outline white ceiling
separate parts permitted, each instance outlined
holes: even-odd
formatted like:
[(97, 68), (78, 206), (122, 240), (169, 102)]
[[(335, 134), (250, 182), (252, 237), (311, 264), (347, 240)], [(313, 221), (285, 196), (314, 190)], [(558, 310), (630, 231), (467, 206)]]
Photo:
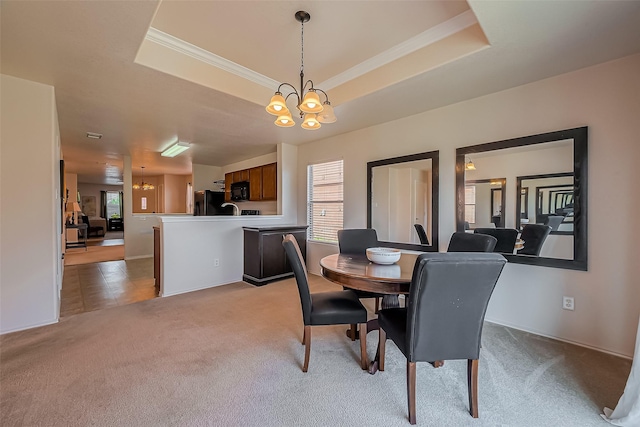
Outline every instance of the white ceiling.
[[(405, 1), (368, 2), (286, 1), (227, 2), (53, 1), (1, 1), (1, 72), (55, 86), (66, 170), (78, 173), (80, 182), (115, 183), (121, 179), (123, 155), (131, 155), (134, 169), (146, 165), (145, 173), (191, 173), (191, 162), (221, 166), (274, 151), (278, 142), (300, 144), (392, 120), (640, 52), (640, 1), (477, 1), (461, 2)], [(476, 40), (476, 52), (467, 51), (435, 64), (426, 56), (408, 55), (397, 62), (414, 60), (412, 72), (391, 71), (393, 79), (355, 94), (345, 92), (346, 84), (328, 92), (343, 100), (335, 108), (338, 121), (314, 132), (296, 128), (282, 129), (273, 125), (274, 117), (263, 111), (269, 95), (261, 102), (239, 94), (243, 88), (213, 86), (175, 70), (160, 71), (135, 62), (150, 26), (275, 80), (296, 83), (300, 57), (300, 25), (292, 18), (295, 10), (307, 10), (313, 18), (305, 27), (305, 74), (317, 84), (386, 51), (465, 12), (470, 8), (491, 46), (487, 48)], [(194, 148), (173, 159), (161, 158), (158, 153), (178, 139), (191, 142)], [(102, 140), (86, 139), (87, 131), (103, 133)]]

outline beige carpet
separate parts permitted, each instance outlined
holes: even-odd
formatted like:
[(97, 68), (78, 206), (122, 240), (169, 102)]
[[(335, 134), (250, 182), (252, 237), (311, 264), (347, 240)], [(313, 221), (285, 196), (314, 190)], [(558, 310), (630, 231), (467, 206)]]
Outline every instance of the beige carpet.
[[(0, 426), (15, 426), (409, 426), (406, 416), (405, 360), (391, 341), (387, 346), (386, 371), (372, 376), (358, 367), (359, 344), (346, 339), (344, 326), (313, 327), (309, 373), (300, 372), (303, 359), (301, 309), (294, 280), (286, 280), (257, 288), (241, 283), (72, 316), (57, 324), (0, 337)], [(606, 426), (598, 414), (604, 406), (614, 407), (622, 391), (630, 369), (630, 361), (498, 326), (486, 324), (479, 370), (479, 399), (480, 419), (474, 420), (467, 414), (466, 361), (448, 361), (443, 368), (435, 369), (425, 363), (417, 364), (417, 424), (427, 426)], [(337, 287), (314, 276), (313, 290), (333, 290)], [(368, 353), (373, 357), (378, 334), (370, 333), (368, 339)]]
[(79, 248), (67, 249), (65, 253), (65, 266), (69, 266), (99, 262), (120, 260), (124, 259), (124, 245), (118, 245), (116, 246), (87, 246), (87, 250), (84, 248)]

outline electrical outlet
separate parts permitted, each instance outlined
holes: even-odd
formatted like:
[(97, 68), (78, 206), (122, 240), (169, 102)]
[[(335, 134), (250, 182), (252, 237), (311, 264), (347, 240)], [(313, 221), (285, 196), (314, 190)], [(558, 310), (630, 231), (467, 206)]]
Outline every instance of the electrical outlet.
[(573, 311), (574, 309), (574, 298), (572, 297), (563, 296), (563, 309)]
[(220, 265), (220, 261), (217, 257), (215, 260), (214, 258), (214, 265), (215, 267), (219, 267)]

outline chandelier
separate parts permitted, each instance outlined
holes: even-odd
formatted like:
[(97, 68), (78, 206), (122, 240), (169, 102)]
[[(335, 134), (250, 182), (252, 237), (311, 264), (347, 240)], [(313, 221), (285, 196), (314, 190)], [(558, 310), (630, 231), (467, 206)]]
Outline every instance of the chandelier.
[(156, 187), (152, 184), (146, 183), (144, 181), (144, 166), (141, 167), (142, 171), (142, 179), (140, 184), (136, 183), (133, 184), (132, 187), (135, 190), (139, 190), (141, 189), (145, 191), (150, 190), (154, 190), (155, 188)]
[[(322, 123), (332, 123), (337, 120), (327, 94), (323, 90), (314, 87), (312, 79), (304, 82), (304, 23), (310, 21), (310, 14), (305, 11), (297, 11), (294, 18), (301, 23), (301, 56), (300, 79), (300, 91), (298, 92), (294, 86), (286, 82), (281, 84), (275, 93), (266, 109), (269, 113), (277, 116), (275, 124), (281, 127), (291, 127), (295, 125), (290, 110), (286, 107), (286, 102), (290, 96), (295, 94), (297, 102), (296, 107), (299, 111), (300, 116), (303, 120), (301, 127), (308, 130), (320, 129)], [(281, 90), (284, 85), (290, 87), (293, 91), (288, 94), (284, 97)], [(317, 92), (321, 92), (325, 98), (324, 103), (321, 103)]]

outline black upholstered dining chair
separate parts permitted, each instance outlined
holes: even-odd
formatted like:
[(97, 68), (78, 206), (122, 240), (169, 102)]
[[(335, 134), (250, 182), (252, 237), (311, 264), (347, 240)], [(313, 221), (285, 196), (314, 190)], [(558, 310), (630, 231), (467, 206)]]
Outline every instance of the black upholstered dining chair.
[(298, 245), (294, 236), (288, 233), (283, 240), (283, 245), (289, 262), (293, 270), (297, 284), (302, 308), (304, 330), (302, 342), (305, 346), (305, 358), (302, 371), (307, 372), (309, 363), (311, 340), (311, 326), (349, 324), (359, 324), (360, 333), (361, 369), (368, 369), (368, 360), (366, 350), (367, 318), (367, 311), (353, 291), (348, 290), (310, 294), (308, 283), (308, 279), (306, 267)]
[(543, 225), (547, 225), (551, 227), (551, 231), (558, 231), (560, 225), (561, 225), (565, 218), (563, 215), (548, 215)]
[(472, 234), (464, 232), (454, 232), (448, 246), (447, 252), (492, 252), (496, 246), (497, 240), (495, 237), (483, 234)]
[(474, 233), (489, 235), (494, 237), (498, 240), (492, 252), (513, 254), (513, 253), (519, 230), (507, 228), (475, 228)]
[(414, 226), (418, 235), (421, 244), (424, 245), (429, 245), (429, 241), (426, 232), (424, 228), (421, 224), (416, 223)]
[(428, 253), (418, 257), (414, 268), (410, 290), (409, 306), (404, 308), (381, 309), (378, 317), (379, 327), (379, 370), (384, 371), (386, 337), (390, 337), (407, 359), (407, 383), (409, 422), (416, 424), (416, 362), (466, 359), (470, 415), (478, 418), (478, 363), (484, 317), (489, 300), (506, 261), (502, 255), (495, 253)]
[[(377, 237), (377, 233), (375, 229), (344, 229), (338, 231), (337, 234), (339, 245), (339, 250), (341, 254), (346, 254), (366, 256), (366, 248), (379, 247), (379, 242)], [(359, 298), (375, 298), (375, 311), (378, 312), (380, 299), (385, 295), (365, 291), (353, 290)]]
[(524, 244), (523, 249), (519, 250), (516, 254), (523, 255), (539, 256), (544, 242), (551, 231), (552, 227), (548, 225), (536, 224), (527, 224), (522, 227), (521, 239), (524, 240)]

